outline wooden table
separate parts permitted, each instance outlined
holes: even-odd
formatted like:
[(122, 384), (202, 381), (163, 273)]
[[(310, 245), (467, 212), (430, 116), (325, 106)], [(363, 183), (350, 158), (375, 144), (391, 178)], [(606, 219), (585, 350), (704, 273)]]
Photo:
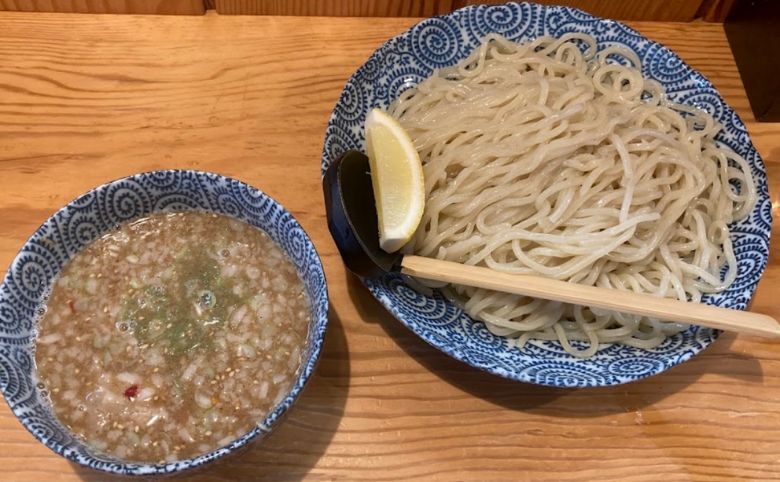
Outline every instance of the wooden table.
[[(6, 267), (29, 234), (60, 206), (97, 184), (135, 172), (163, 168), (192, 168), (230, 174), (264, 190), (288, 207), (312, 236), (325, 264), (332, 302), (331, 323), (319, 369), (285, 423), (263, 443), (196, 474), (193, 480), (288, 480), (306, 477), (316, 480), (717, 480), (774, 478), (780, 468), (780, 344), (728, 334), (695, 359), (658, 376), (632, 384), (602, 389), (560, 390), (506, 381), (469, 368), (423, 343), (385, 312), (355, 278), (346, 273), (327, 230), (319, 181), (320, 152), (326, 121), (346, 79), (381, 42), (415, 24), (415, 19), (371, 19), (283, 17), (152, 17), (1, 13), (0, 18), (0, 266)], [(642, 33), (669, 46), (708, 77), (743, 118), (768, 167), (773, 200), (780, 190), (780, 124), (755, 123), (720, 24), (632, 23)], [(74, 466), (35, 441), (4, 405), (0, 409), (0, 479), (9, 481), (106, 480), (106, 476)], [(780, 250), (776, 244), (752, 309), (779, 317)]]

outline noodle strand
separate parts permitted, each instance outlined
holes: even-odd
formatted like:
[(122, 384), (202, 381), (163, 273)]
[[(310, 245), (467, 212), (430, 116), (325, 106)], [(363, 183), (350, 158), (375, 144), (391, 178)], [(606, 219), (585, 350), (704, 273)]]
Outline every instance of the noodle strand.
[[(640, 60), (633, 52), (615, 45), (598, 51), (595, 38), (575, 32), (558, 38), (543, 37), (520, 46), (498, 35), (489, 35), (469, 57), (453, 67), (441, 69), (413, 89), (404, 92), (389, 109), (411, 135), (423, 161), (427, 201), (420, 227), (404, 251), (513, 273), (540, 274), (548, 277), (609, 288), (649, 293), (655, 296), (700, 301), (703, 294), (725, 290), (738, 274), (728, 225), (747, 216), (756, 200), (756, 191), (747, 161), (713, 140), (721, 128), (710, 115), (696, 108), (667, 101), (660, 83), (642, 78)], [(444, 294), (462, 306), (472, 318), (484, 321), (493, 333), (510, 338), (519, 348), (530, 340), (557, 340), (566, 351), (577, 357), (593, 356), (603, 343), (620, 343), (643, 348), (653, 348), (685, 325), (455, 285), (443, 287)]]

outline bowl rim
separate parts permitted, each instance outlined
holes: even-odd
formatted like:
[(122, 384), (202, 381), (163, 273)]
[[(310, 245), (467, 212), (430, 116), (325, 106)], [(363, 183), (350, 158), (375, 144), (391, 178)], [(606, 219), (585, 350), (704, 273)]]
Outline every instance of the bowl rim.
[[(765, 177), (757, 178), (751, 170), (751, 175), (757, 184), (758, 196), (756, 205), (748, 216), (752, 216), (759, 208), (764, 195), (761, 188), (766, 186), (766, 165), (752, 142), (740, 116), (725, 100), (709, 79), (698, 70), (692, 67), (674, 51), (660, 42), (654, 40), (622, 22), (593, 15), (581, 9), (562, 5), (547, 5), (530, 2), (509, 2), (494, 4), (478, 4), (466, 6), (448, 13), (424, 18), (383, 42), (371, 52), (347, 80), (328, 120), (321, 157), (321, 175), (333, 159), (329, 149), (329, 142), (342, 127), (336, 124), (339, 105), (343, 102), (348, 87), (360, 85), (370, 73), (369, 63), (375, 59), (382, 59), (388, 52), (392, 52), (397, 44), (409, 38), (415, 30), (427, 24), (433, 24), (439, 20), (468, 15), (473, 11), (480, 10), (497, 12), (508, 7), (530, 7), (536, 13), (563, 12), (569, 14), (578, 22), (593, 22), (593, 27), (614, 25), (626, 33), (642, 40), (650, 48), (657, 47), (668, 58), (680, 64), (697, 82), (697, 90), (706, 91), (714, 95), (724, 108), (724, 116), (730, 113), (733, 122), (741, 124), (746, 133), (747, 150), (755, 154), (756, 159), (755, 168)], [(525, 372), (504, 370), (499, 367), (474, 361), (459, 347), (455, 347), (440, 340), (411, 323), (384, 290), (396, 281), (391, 274), (378, 278), (360, 278), (363, 284), (375, 299), (399, 321), (417, 336), (436, 349), (476, 369), (511, 380), (556, 388), (575, 388), (613, 386), (634, 382), (662, 373), (692, 358), (711, 345), (722, 334), (721, 330), (705, 329), (692, 325), (686, 330), (696, 334), (700, 343), (688, 348), (673, 359), (667, 355), (662, 355), (665, 359), (664, 363), (638, 376), (613, 377), (596, 383), (581, 384), (576, 380), (561, 380), (557, 378), (536, 378)], [(761, 259), (755, 272), (758, 280), (763, 276), (768, 262), (768, 256)], [(771, 238), (771, 216), (770, 212), (770, 227), (762, 233), (768, 245)], [(757, 287), (757, 283), (750, 288), (747, 305), (751, 303)], [(534, 355), (524, 355), (527, 359), (543, 360)], [(465, 27), (458, 24), (457, 29), (462, 35)], [(539, 341), (542, 345), (559, 342), (549, 341)], [(457, 57), (449, 66), (463, 59)]]
[[(168, 174), (209, 178), (240, 186), (259, 198), (267, 201), (292, 221), (292, 227), (299, 229), (306, 246), (316, 261), (308, 266), (314, 271), (310, 274), (321, 277), (323, 289), (318, 300), (310, 300), (311, 321), (308, 330), (313, 333), (310, 356), (302, 363), (290, 389), (284, 398), (262, 420), (241, 436), (226, 445), (196, 456), (171, 462), (161, 463), (121, 461), (106, 461), (93, 458), (91, 452), (87, 455), (66, 449), (59, 441), (47, 439), (37, 433), (22, 416), (20, 404), (12, 405), (7, 396), (8, 383), (1, 386), (3, 398), (18, 421), (39, 442), (65, 459), (95, 471), (128, 476), (149, 476), (179, 473), (201, 467), (233, 453), (256, 439), (264, 437), (273, 430), (300, 396), (314, 372), (321, 355), (329, 322), (330, 303), (327, 281), (321, 257), (313, 241), (295, 216), (277, 200), (260, 189), (233, 177), (213, 172), (189, 169), (156, 169), (131, 174), (102, 183), (75, 197), (60, 207), (44, 220), (22, 244), (10, 263), (0, 285), (6, 287), (18, 259), (28, 245), (39, 237), (48, 223), (83, 199), (105, 190), (121, 182), (138, 180), (161, 174)], [(235, 216), (209, 208), (190, 209), (190, 211), (212, 212), (234, 218)], [(63, 429), (72, 435), (70, 431), (59, 422), (51, 409), (47, 411)], [(74, 442), (92, 450), (87, 443), (73, 436)], [(35, 336), (27, 344), (35, 352)], [(321, 305), (322, 314), (317, 318), (315, 305)], [(36, 368), (33, 354), (30, 372), (35, 373)], [(116, 226), (137, 218), (131, 218), (111, 225)], [(0, 339), (0, 347), (9, 345), (6, 341)], [(161, 209), (152, 209), (150, 213), (165, 212)], [(33, 320), (33, 331), (37, 325), (37, 319)], [(286, 259), (291, 258), (283, 248)], [(96, 465), (90, 465), (90, 461), (96, 461)], [(60, 274), (59, 269), (52, 279)], [(263, 229), (253, 225), (254, 229)], [(101, 230), (98, 236), (106, 232)], [(86, 244), (94, 242), (96, 237)], [(74, 255), (84, 249), (80, 248)], [(71, 256), (63, 264), (70, 260)]]

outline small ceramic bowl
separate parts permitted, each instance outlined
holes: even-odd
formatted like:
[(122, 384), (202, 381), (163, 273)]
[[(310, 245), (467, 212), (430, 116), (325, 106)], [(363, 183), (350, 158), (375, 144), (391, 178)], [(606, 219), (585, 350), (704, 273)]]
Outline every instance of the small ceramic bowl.
[[(13, 261), (0, 288), (0, 383), (5, 398), (16, 417), (38, 440), (57, 453), (84, 466), (116, 474), (131, 475), (169, 474), (196, 467), (229, 454), (270, 432), (297, 398), (313, 371), (321, 350), (328, 320), (328, 298), (326, 282), (320, 259), (310, 239), (292, 215), (266, 194), (239, 181), (215, 174), (192, 171), (166, 170), (134, 175), (102, 185), (72, 201), (53, 215), (29, 238)], [(163, 464), (130, 463), (115, 459), (95, 451), (75, 437), (56, 420), (48, 402), (33, 382), (36, 321), (51, 283), (68, 260), (93, 240), (120, 223), (153, 213), (194, 210), (224, 214), (246, 222), (268, 233), (295, 266), (311, 301), (312, 319), (300, 369), (288, 394), (256, 427), (228, 445), (194, 458)]]
[[(335, 106), (326, 131), (321, 167), (323, 173), (329, 164), (350, 149), (365, 151), (364, 122), (369, 109), (387, 106), (404, 91), (416, 85), (440, 68), (453, 65), (467, 57), (488, 33), (498, 33), (521, 44), (542, 36), (559, 37), (570, 32), (587, 33), (595, 38), (600, 49), (610, 45), (620, 45), (634, 51), (641, 60), (643, 75), (662, 83), (670, 100), (703, 108), (724, 127), (716, 139), (747, 159), (758, 190), (757, 203), (748, 217), (731, 226), (731, 236), (738, 264), (738, 278), (726, 291), (704, 297), (703, 303), (745, 310), (767, 263), (771, 228), (771, 208), (764, 164), (751, 142), (743, 122), (704, 76), (690, 67), (673, 52), (620, 22), (598, 18), (574, 8), (510, 2), (504, 5), (475, 5), (423, 21), (381, 45), (350, 78)], [(603, 386), (629, 382), (660, 373), (689, 359), (711, 344), (719, 336), (719, 331), (695, 326), (668, 339), (658, 347), (647, 350), (616, 344), (602, 348), (594, 357), (583, 360), (568, 354), (557, 341), (531, 341), (521, 351), (509, 344), (506, 339), (492, 334), (483, 323), (474, 321), (459, 308), (436, 292), (429, 296), (417, 293), (398, 274), (363, 280), (370, 291), (395, 317), (428, 343), (453, 357), (479, 369), (514, 380), (559, 387)]]

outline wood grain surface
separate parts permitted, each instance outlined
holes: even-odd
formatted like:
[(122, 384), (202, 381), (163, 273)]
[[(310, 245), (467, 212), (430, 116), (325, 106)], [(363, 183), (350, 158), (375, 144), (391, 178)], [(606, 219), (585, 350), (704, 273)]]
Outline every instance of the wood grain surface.
[[(447, 13), (464, 6), (485, 3), (504, 3), (504, 0), (275, 0), (0, 0), (0, 10), (35, 12), (152, 14), (202, 14), (207, 9), (216, 9), (220, 14), (237, 15), (349, 16), (414, 17), (429, 16)], [(617, 2), (613, 0), (537, 0), (537, 3), (565, 5), (582, 9), (597, 16), (627, 20), (690, 21), (698, 16), (708, 21), (723, 21), (734, 0), (629, 0)]]
[(31, 12), (91, 13), (134, 14), (162, 14), (199, 15), (205, 13), (205, 5), (203, 0), (0, 0), (0, 10)]
[[(217, 11), (222, 14), (308, 15), (349, 16), (382, 16), (389, 17), (428, 16), (450, 12), (455, 9), (474, 4), (506, 3), (506, 0), (422, 0), (418, 1), (406, 0), (215, 0)], [(715, 0), (538, 0), (535, 3), (564, 5), (582, 9), (594, 15), (609, 18), (628, 20), (680, 21), (689, 21), (695, 18), (703, 2)]]
[(308, 15), (331, 16), (350, 16), (365, 17), (369, 16), (390, 17), (415, 17), (430, 16), (449, 12), (456, 8), (457, 0), (422, 0), (418, 1), (410, 0), (215, 0), (216, 9), (220, 14), (237, 15), (293, 15), (304, 16)]
[(705, 21), (712, 22), (724, 22), (732, 9), (736, 5), (736, 0), (702, 0), (702, 3), (696, 16), (701, 18)]
[[(33, 230), (63, 204), (96, 185), (129, 174), (158, 168), (193, 168), (231, 175), (262, 189), (288, 207), (312, 237), (324, 261), (332, 302), (331, 319), (321, 363), (304, 393), (279, 429), (262, 443), (190, 476), (194, 481), (293, 480), (615, 480), (644, 481), (777, 479), (780, 451), (780, 345), (754, 337), (725, 335), (696, 358), (657, 376), (627, 385), (601, 389), (559, 390), (507, 381), (481, 372), (453, 360), (422, 342), (384, 311), (355, 278), (346, 273), (327, 230), (320, 187), (320, 154), (326, 121), (346, 79), (381, 42), (413, 25), (414, 19), (181, 16), (154, 17), (7, 13), (0, 13), (0, 269), (5, 268)], [(712, 80), (728, 102), (740, 112), (768, 168), (773, 200), (780, 191), (780, 124), (754, 123), (742, 85), (720, 24), (633, 23), (640, 32), (669, 46)], [(0, 409), (0, 481), (109, 481), (107, 476), (74, 466), (35, 441), (4, 405)], [(777, 243), (752, 308), (779, 317), (780, 252)]]

